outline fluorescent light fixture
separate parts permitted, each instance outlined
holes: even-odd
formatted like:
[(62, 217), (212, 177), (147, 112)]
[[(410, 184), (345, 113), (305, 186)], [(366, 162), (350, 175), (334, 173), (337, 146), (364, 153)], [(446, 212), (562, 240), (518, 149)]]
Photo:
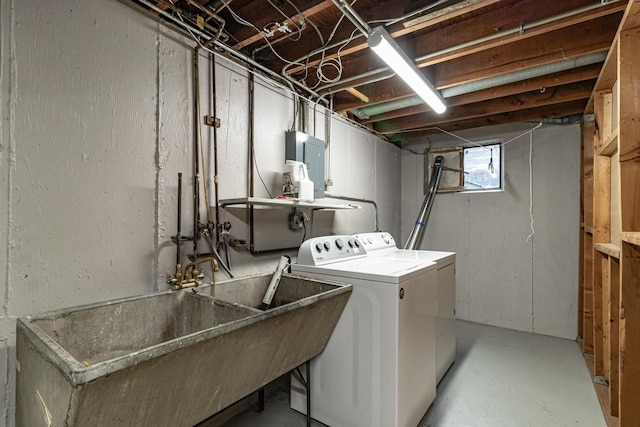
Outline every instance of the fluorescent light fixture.
[(415, 65), (398, 46), (390, 35), (380, 26), (373, 29), (368, 36), (368, 45), (379, 57), (385, 61), (387, 65), (411, 87), (436, 113), (441, 114), (446, 110), (446, 106), (442, 97), (437, 91), (425, 78)]

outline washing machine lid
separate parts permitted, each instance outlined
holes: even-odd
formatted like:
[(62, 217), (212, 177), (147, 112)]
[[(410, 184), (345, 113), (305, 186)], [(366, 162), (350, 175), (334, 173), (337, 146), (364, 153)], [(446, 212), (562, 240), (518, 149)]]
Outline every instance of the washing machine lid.
[(398, 260), (406, 260), (418, 262), (437, 263), (439, 268), (441, 268), (447, 265), (452, 264), (455, 260), (455, 252), (434, 251), (424, 250), (411, 250), (397, 249), (393, 251), (373, 251), (369, 253), (369, 256), (378, 256)]
[(415, 261), (403, 259), (394, 259), (382, 257), (366, 257), (358, 259), (316, 266), (309, 266), (296, 264), (292, 265), (292, 273), (297, 274), (311, 273), (309, 274), (330, 276), (340, 282), (340, 278), (351, 279), (361, 279), (378, 282), (391, 283), (399, 283), (422, 274), (437, 267), (437, 263), (426, 263), (423, 261)]

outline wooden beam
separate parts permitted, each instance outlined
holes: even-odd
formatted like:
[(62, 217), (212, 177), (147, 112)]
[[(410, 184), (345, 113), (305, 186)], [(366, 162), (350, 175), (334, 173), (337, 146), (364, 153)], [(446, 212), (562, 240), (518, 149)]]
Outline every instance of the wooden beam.
[(369, 98), (361, 92), (356, 89), (352, 87), (351, 88), (347, 88), (346, 91), (355, 97), (366, 103), (369, 103)]
[[(301, 12), (290, 18), (285, 20), (284, 22), (293, 27), (300, 26), (302, 21), (306, 18), (308, 18), (334, 5), (334, 3), (330, 0), (325, 0), (320, 3)], [(256, 42), (266, 38), (266, 35), (262, 33), (258, 33), (240, 41), (231, 47), (234, 50), (239, 50)]]
[(427, 14), (402, 23), (403, 28), (399, 28), (392, 32), (392, 37), (397, 37), (414, 32), (463, 15), (492, 5), (500, 2), (502, 0), (451, 0), (438, 9)]
[[(406, 26), (406, 23), (399, 23), (392, 26), (388, 31), (391, 36), (395, 38), (403, 36), (429, 27), (451, 19), (457, 18), (463, 15), (498, 3), (504, 0), (451, 0), (439, 8), (417, 19), (422, 19), (422, 22)], [(368, 48), (367, 41), (362, 39), (354, 42), (347, 48), (341, 49), (340, 54), (342, 58)], [(301, 71), (303, 67), (296, 67), (288, 70), (289, 74), (295, 73)], [(309, 61), (307, 65), (311, 67), (318, 65), (320, 60)], [(325, 59), (336, 59), (337, 53), (325, 55)], [(388, 13), (382, 13), (379, 11), (380, 16), (388, 15)]]
[(620, 354), (620, 411), (619, 418), (621, 427), (640, 426), (640, 405), (638, 405), (638, 390), (640, 390), (640, 292), (638, 292), (638, 282), (640, 275), (640, 247), (623, 241), (621, 248), (621, 295)]
[(380, 133), (390, 133), (428, 126), (437, 125), (453, 121), (458, 121), (471, 119), (516, 111), (524, 109), (532, 109), (579, 100), (588, 100), (594, 81), (586, 81), (562, 86), (550, 89), (542, 93), (538, 91), (476, 103), (448, 109), (444, 114), (438, 115), (432, 112), (419, 114), (407, 117), (377, 123), (374, 127)]
[(446, 123), (441, 125), (423, 129), (400, 133), (387, 136), (390, 141), (405, 141), (418, 138), (423, 138), (430, 135), (440, 133), (444, 130), (451, 132), (461, 131), (462, 130), (518, 122), (563, 117), (569, 115), (583, 112), (586, 101), (580, 100), (554, 106), (529, 109), (483, 117), (480, 118)]
[(611, 286), (608, 319), (610, 326), (610, 338), (609, 342), (610, 346), (610, 367), (609, 390), (610, 412), (612, 416), (619, 417), (619, 394), (620, 354), (620, 265), (619, 260), (609, 256), (609, 264), (610, 286)]
[(593, 305), (592, 309), (593, 315), (593, 330), (594, 352), (593, 350), (594, 376), (604, 377), (604, 355), (603, 322), (604, 318), (603, 301), (603, 276), (602, 267), (605, 256), (594, 249), (592, 249), (593, 301)]
[[(554, 28), (558, 30), (588, 20), (618, 12), (625, 6), (618, 3), (610, 4), (588, 12), (578, 15), (574, 23), (569, 17), (556, 24), (552, 23), (546, 25), (546, 29), (539, 31), (534, 28), (527, 30), (523, 35), (517, 34), (482, 44), (468, 46), (474, 41), (494, 34), (504, 28), (515, 28), (520, 24), (522, 16), (527, 16), (528, 22), (562, 14), (583, 6), (585, 1), (571, 0), (566, 0), (562, 2), (552, 1), (546, 1), (541, 7), (540, 0), (523, 0), (512, 4), (506, 3), (498, 9), (492, 10), (479, 16), (474, 16), (459, 22), (455, 21), (445, 27), (436, 29), (428, 32), (422, 31), (397, 41), (410, 57), (420, 58), (433, 52), (449, 49), (453, 46), (462, 45), (466, 47), (448, 52), (418, 63), (420, 67), (447, 61), (506, 44), (518, 42), (530, 37), (538, 36)], [(366, 43), (359, 41), (351, 44), (348, 48), (341, 51), (341, 57), (344, 63), (349, 55), (367, 48)], [(364, 72), (369, 61), (360, 59), (361, 65), (355, 66), (351, 64), (345, 68), (352, 75)], [(311, 67), (318, 65), (318, 61), (311, 61), (307, 65)], [(394, 38), (404, 34), (391, 31)], [(297, 67), (290, 70), (300, 71), (303, 67)], [(326, 57), (336, 58), (335, 54)]]
[[(496, 99), (528, 92), (535, 90), (547, 90), (551, 88), (587, 80), (595, 80), (599, 75), (600, 63), (568, 71), (551, 74), (523, 81), (461, 95), (445, 99), (447, 106), (452, 107), (470, 104), (492, 99)], [(398, 118), (420, 113), (431, 111), (425, 104), (416, 106), (393, 111), (383, 114), (377, 115), (369, 119), (360, 121), (364, 124), (373, 122)], [(335, 111), (340, 111), (344, 110), (344, 104), (334, 104)], [(372, 100), (372, 105), (375, 105)]]
[(435, 86), (440, 89), (526, 69), (533, 67), (570, 59), (607, 50), (615, 33), (618, 21), (617, 17), (611, 15), (589, 23), (583, 23), (560, 32), (555, 32), (492, 49), (479, 53), (438, 64), (432, 67), (435, 79)]
[[(622, 12), (626, 6), (623, 2), (617, 2), (601, 6), (601, 7), (533, 27), (529, 29), (519, 32), (515, 31), (507, 35), (456, 49), (442, 54), (428, 57), (416, 63), (419, 68), (424, 67), (450, 60), (477, 53), (497, 47), (519, 42), (526, 39), (540, 36), (606, 16), (615, 13)], [(421, 56), (419, 53), (415, 56)]]
[[(593, 285), (594, 281), (593, 272), (593, 235), (585, 232), (584, 261), (584, 275), (585, 279), (584, 286), (584, 299), (583, 322), (584, 327), (583, 346), (583, 353), (586, 355), (594, 355), (594, 315), (593, 311), (594, 303), (594, 289)], [(586, 185), (590, 185), (587, 181)]]
[[(640, 124), (638, 118), (640, 111), (638, 104), (640, 97), (640, 80), (638, 76), (638, 69), (640, 65), (638, 58), (638, 52), (640, 48), (640, 28), (620, 32), (619, 44), (618, 71), (618, 83), (621, 89), (619, 103), (620, 118), (619, 133), (619, 145), (620, 161), (626, 161), (640, 156)], [(629, 228), (629, 230), (638, 230), (638, 228)]]
[[(489, 99), (521, 93), (544, 87), (549, 87), (576, 82), (597, 77), (600, 70), (601, 64), (594, 64), (589, 66), (577, 68), (573, 70), (551, 74), (489, 89), (474, 92), (464, 95), (465, 99), (459, 104), (456, 100), (454, 105), (476, 102), (485, 99)], [(369, 96), (371, 105), (395, 100), (415, 95), (408, 87), (403, 87), (392, 79), (359, 87), (359, 90)], [(362, 107), (361, 103), (355, 102), (350, 98), (341, 98), (337, 95), (334, 104), (335, 111), (343, 112), (355, 108)], [(455, 97), (446, 99), (446, 103), (454, 102)], [(358, 87), (358, 85), (352, 83), (352, 86)]]

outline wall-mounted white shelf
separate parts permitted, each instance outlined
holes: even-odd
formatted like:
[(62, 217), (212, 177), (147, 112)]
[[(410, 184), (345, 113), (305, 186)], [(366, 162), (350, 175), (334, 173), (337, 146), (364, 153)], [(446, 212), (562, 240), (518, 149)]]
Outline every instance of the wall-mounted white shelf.
[(242, 197), (244, 198), (226, 199), (219, 201), (221, 207), (242, 205), (247, 206), (265, 206), (283, 208), (300, 208), (323, 209), (360, 209), (360, 205), (352, 204), (340, 204), (328, 202), (324, 199), (319, 199), (309, 202), (287, 199), (275, 199), (252, 197)]

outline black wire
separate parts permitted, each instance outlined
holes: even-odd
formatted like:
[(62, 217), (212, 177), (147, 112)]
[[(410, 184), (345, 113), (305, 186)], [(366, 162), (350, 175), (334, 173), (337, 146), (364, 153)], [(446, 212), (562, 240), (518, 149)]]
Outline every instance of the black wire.
[(428, 147), (421, 153), (413, 150), (407, 147), (401, 147), (401, 149), (411, 152), (412, 154), (419, 155), (426, 155), (430, 152), (432, 147), (432, 143), (430, 139), (427, 136)]
[(260, 173), (260, 171), (257, 163), (254, 146), (252, 146), (252, 151), (254, 163), (258, 176), (269, 196), (269, 198), (273, 198), (273, 197), (263, 179)]
[(304, 231), (303, 238), (301, 243), (303, 243), (306, 239), (306, 232), (307, 234), (306, 224), (304, 218), (303, 218), (302, 222)]

